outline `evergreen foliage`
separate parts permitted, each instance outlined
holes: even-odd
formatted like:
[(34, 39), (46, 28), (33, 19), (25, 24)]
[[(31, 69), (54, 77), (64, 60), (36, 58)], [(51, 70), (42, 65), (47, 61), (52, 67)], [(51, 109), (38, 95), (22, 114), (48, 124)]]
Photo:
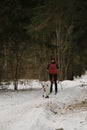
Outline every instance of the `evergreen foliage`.
[(2, 1), (2, 0), (0, 2), (0, 58), (0, 82), (4, 79), (10, 79), (12, 80), (22, 78), (38, 78), (41, 80), (47, 80), (48, 76), (47, 77), (46, 67), (48, 63), (50, 60), (50, 56), (53, 55), (55, 56), (58, 63), (60, 67), (59, 74), (60, 72), (60, 78), (61, 80), (66, 79), (73, 79), (73, 75), (74, 76), (80, 75), (79, 76), (87, 70), (87, 39), (86, 35), (87, 29), (87, 17), (86, 19), (87, 11), (87, 1), (85, 0), (61, 0), (30, 0), (32, 1), (26, 0), (25, 1), (19, 0), (6, 0)]

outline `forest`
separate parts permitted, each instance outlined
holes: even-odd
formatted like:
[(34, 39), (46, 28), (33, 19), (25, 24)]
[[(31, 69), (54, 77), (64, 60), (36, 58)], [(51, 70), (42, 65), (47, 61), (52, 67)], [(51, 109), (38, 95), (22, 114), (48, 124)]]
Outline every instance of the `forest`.
[(74, 76), (81, 76), (87, 69), (87, 0), (29, 0), (23, 0), (25, 1), (19, 0), (1, 0), (0, 3), (0, 82), (4, 81), (8, 81), (12, 80), (12, 81), (20, 79), (31, 79), (48, 80), (47, 65), (50, 61), (50, 57), (54, 55), (59, 66), (59, 72), (58, 70), (59, 80), (63, 80), (67, 79), (72, 80)]

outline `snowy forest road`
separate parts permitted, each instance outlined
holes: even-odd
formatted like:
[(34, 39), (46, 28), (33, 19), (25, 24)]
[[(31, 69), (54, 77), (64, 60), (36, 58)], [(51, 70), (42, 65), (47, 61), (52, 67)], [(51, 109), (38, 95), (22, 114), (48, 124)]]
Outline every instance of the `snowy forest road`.
[(0, 92), (0, 130), (10, 130), (9, 124), (10, 125), (15, 124), (16, 122), (16, 124), (21, 121), (24, 115), (28, 115), (28, 111), (29, 113), (33, 113), (31, 111), (35, 106), (40, 98), (40, 89), (33, 89), (35, 90), (20, 91), (16, 92), (7, 90), (8, 91), (2, 92)]
[[(82, 130), (86, 130), (87, 126), (87, 87), (81, 87), (77, 85), (72, 85), (68, 82), (70, 84), (64, 86), (63, 89), (59, 88), (59, 91), (57, 95), (54, 95), (54, 92), (52, 93), (48, 99), (43, 98), (41, 88), (34, 88), (30, 90), (26, 90), (22, 91), (23, 90), (15, 91), (9, 91), (11, 90), (4, 91), (0, 91), (0, 130), (54, 130), (57, 128), (61, 127), (66, 128), (63, 130), (75, 130), (73, 129)], [(76, 122), (76, 126), (74, 125)]]

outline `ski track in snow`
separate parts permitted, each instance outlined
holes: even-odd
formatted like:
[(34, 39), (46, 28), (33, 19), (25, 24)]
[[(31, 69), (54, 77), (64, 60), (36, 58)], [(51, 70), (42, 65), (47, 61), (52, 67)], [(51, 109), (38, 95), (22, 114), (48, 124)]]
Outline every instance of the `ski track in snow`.
[(82, 101), (87, 100), (87, 86), (83, 87), (80, 87), (80, 86), (77, 82), (73, 84), (72, 82), (72, 84), (67, 81), (68, 82), (63, 83), (63, 90), (59, 85), (59, 90), (57, 95), (54, 95), (54, 91), (50, 96), (50, 98), (48, 99), (43, 98), (42, 95), (41, 88), (29, 90), (27, 91), (20, 91), (16, 92), (12, 91), (13, 92), (8, 91), (4, 92), (0, 92), (0, 130), (55, 130), (59, 128), (64, 128), (64, 130), (87, 130), (87, 108), (85, 109), (80, 109), (72, 108), (72, 105), (78, 103)]

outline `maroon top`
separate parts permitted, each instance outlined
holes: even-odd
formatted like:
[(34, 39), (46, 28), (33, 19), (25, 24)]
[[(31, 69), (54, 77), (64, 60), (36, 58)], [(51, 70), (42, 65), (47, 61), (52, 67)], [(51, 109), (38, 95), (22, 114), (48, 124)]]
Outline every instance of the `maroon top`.
[(57, 64), (53, 63), (52, 63), (48, 65), (47, 69), (49, 69), (49, 74), (57, 74), (57, 69), (59, 68)]

